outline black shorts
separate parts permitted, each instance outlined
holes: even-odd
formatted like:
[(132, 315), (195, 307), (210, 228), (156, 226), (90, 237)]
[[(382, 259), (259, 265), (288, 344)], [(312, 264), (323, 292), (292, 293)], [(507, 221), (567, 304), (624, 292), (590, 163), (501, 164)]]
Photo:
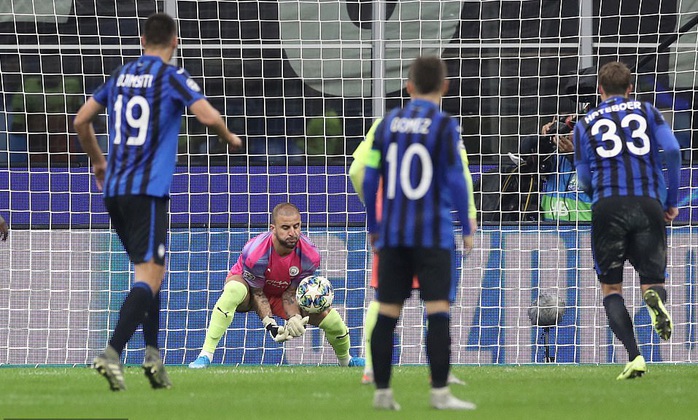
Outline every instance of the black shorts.
[(135, 264), (146, 262), (152, 260), (159, 265), (164, 265), (166, 252), (166, 243), (168, 226), (169, 222), (167, 209), (169, 197), (157, 197), (142, 195), (128, 195), (105, 198), (105, 205), (109, 213), (112, 225), (119, 237), (131, 261)]
[(599, 281), (605, 284), (621, 284), (623, 266), (626, 259), (631, 263), (639, 275), (641, 284), (664, 283), (667, 263), (667, 239), (663, 208), (658, 200), (646, 197), (609, 197), (598, 201), (592, 208), (592, 228), (591, 232), (592, 250)]
[(452, 259), (450, 250), (437, 248), (419, 248), (397, 247), (395, 248), (384, 248), (379, 251), (380, 264), (378, 270), (378, 301), (385, 303), (402, 303), (411, 295), (414, 275), (419, 278), (420, 294), (421, 299), (426, 301), (449, 300), (449, 295), (452, 278)]

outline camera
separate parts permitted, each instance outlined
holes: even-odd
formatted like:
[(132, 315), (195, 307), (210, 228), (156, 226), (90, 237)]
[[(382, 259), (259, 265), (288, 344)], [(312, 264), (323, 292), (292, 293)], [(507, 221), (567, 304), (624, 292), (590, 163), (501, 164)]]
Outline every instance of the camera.
[(547, 132), (548, 135), (563, 135), (568, 134), (572, 132), (576, 123), (576, 116), (572, 115), (567, 116), (559, 116), (555, 121), (550, 127)]

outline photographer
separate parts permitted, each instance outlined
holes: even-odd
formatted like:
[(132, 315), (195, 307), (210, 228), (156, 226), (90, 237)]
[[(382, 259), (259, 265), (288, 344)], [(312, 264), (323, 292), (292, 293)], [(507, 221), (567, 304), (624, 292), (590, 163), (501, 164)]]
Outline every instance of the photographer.
[[(542, 127), (540, 135), (535, 145), (530, 144), (531, 138), (524, 140), (522, 148), (532, 150), (536, 145), (539, 162), (538, 166), (543, 180), (541, 190), (540, 212), (542, 220), (577, 221), (591, 221), (591, 198), (579, 189), (573, 160), (574, 145), (572, 139), (572, 133), (576, 120), (576, 115), (569, 115), (556, 118)], [(529, 144), (524, 146), (528, 140)]]

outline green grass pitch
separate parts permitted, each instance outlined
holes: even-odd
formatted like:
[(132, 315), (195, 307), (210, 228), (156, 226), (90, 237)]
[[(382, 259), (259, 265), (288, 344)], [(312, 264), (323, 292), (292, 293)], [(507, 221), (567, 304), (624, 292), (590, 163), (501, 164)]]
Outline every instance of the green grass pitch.
[(127, 367), (125, 373), (128, 390), (116, 393), (109, 391), (106, 381), (90, 369), (83, 367), (0, 367), (0, 419), (17, 418), (67, 418), (182, 419), (220, 420), (225, 419), (350, 419), (354, 420), (387, 419), (628, 419), (636, 420), (665, 418), (675, 420), (698, 418), (698, 365), (649, 365), (649, 371), (643, 378), (616, 382), (615, 377), (622, 369), (622, 365), (546, 366), (454, 366), (454, 373), (468, 382), (466, 386), (451, 386), (453, 394), (476, 403), (479, 407), (473, 412), (439, 412), (428, 407), (428, 369), (424, 366), (394, 367), (392, 383), (397, 401), (403, 406), (400, 412), (377, 412), (372, 407), (373, 386), (360, 385), (361, 369), (323, 366), (225, 366), (193, 371), (183, 366), (167, 366), (174, 386), (171, 390), (151, 390), (139, 366)]

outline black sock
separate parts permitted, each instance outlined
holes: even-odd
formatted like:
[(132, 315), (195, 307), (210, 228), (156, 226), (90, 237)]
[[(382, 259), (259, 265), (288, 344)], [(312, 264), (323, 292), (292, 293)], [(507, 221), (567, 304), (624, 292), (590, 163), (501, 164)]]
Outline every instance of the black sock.
[(160, 322), (160, 308), (161, 302), (159, 291), (153, 298), (143, 321), (143, 335), (146, 346), (150, 346), (159, 349), (158, 338)]
[(448, 313), (435, 313), (427, 316), (428, 324), (426, 342), (426, 349), (431, 371), (432, 383), (432, 388), (441, 388), (446, 386), (450, 365), (450, 348), (451, 342), (449, 326), (450, 326), (450, 319)]
[(111, 339), (109, 345), (115, 349), (120, 355), (126, 344), (130, 339), (138, 326), (143, 320), (152, 300), (152, 292), (146, 283), (140, 282), (136, 282), (121, 306), (118, 322)]
[(635, 337), (633, 324), (624, 302), (623, 297), (619, 294), (614, 293), (607, 296), (603, 299), (603, 302), (609, 323), (611, 329), (627, 350), (630, 361), (634, 360), (640, 353)]
[(371, 351), (373, 362), (374, 378), (377, 389), (384, 389), (389, 387), (391, 372), (393, 347), (394, 343), (393, 339), (393, 335), (398, 319), (379, 314), (371, 338)]
[(652, 286), (648, 289), (654, 290), (659, 296), (662, 301), (662, 303), (666, 303), (667, 299), (667, 292), (664, 286)]

